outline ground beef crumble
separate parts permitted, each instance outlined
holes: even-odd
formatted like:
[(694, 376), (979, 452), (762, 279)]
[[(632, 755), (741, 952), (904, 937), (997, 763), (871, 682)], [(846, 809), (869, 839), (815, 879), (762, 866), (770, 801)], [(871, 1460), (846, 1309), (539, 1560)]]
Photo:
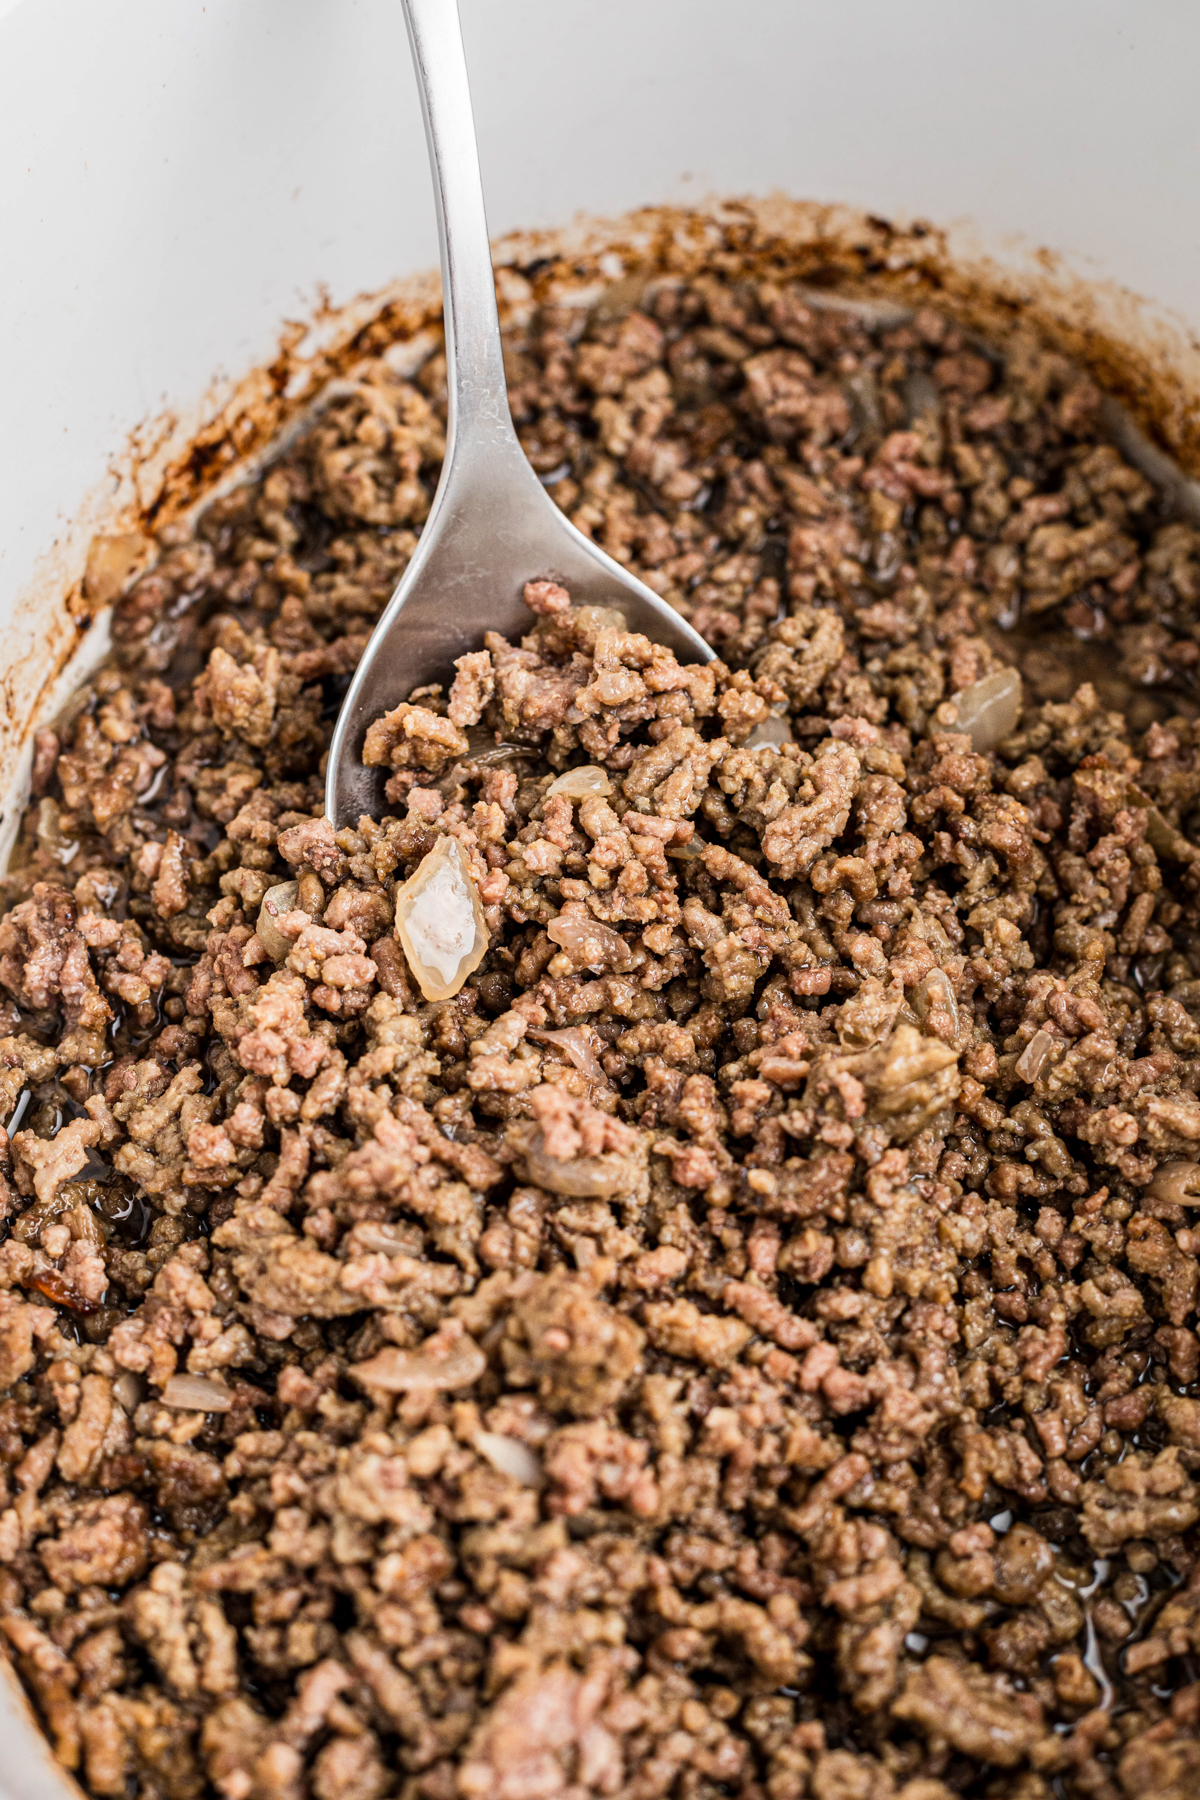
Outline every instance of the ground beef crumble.
[[(512, 404), (526, 450), (560, 507), (705, 633), (722, 660), (693, 668), (542, 580), (520, 644), (489, 635), (446, 685), (406, 697), (371, 729), (367, 759), (387, 770), (388, 814), (336, 833), (322, 814), (322, 761), (341, 694), (426, 518), (444, 445), (444, 362), (434, 354), (411, 380), (369, 362), (262, 478), (217, 500), (116, 606), (114, 657), (36, 743), (35, 786), (0, 919), (0, 1372), (0, 1632), (61, 1759), (95, 1796), (240, 1800), (717, 1800), (1127, 1800), (1200, 1794), (1200, 851), (1200, 533), (1175, 518), (1106, 437), (1095, 388), (1061, 357), (1019, 334), (1000, 357), (930, 310), (876, 324), (714, 253), (711, 269), (586, 308), (546, 304), (509, 337)], [(453, 998), (425, 1001), (394, 932), (395, 893), (446, 835), (455, 838), (490, 934), (486, 957)], [(1017, 664), (1024, 704), (998, 744), (972, 731), (972, 689)]]

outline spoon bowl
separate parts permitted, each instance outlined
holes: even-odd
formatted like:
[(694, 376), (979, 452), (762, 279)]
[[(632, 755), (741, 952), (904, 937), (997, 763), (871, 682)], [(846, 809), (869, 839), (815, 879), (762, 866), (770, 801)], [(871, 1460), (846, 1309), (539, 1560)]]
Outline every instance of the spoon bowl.
[(421, 96), (438, 208), (449, 407), (446, 452), (438, 487), (415, 553), (367, 646), (339, 713), (327, 765), (326, 810), (336, 829), (383, 812), (386, 771), (364, 766), (361, 753), (368, 724), (420, 687), (452, 679), (455, 658), (480, 647), (486, 630), (520, 637), (532, 622), (521, 595), (528, 580), (553, 579), (568, 589), (575, 604), (603, 605), (621, 613), (630, 628), (671, 649), (683, 662), (710, 661), (714, 652), (680, 615), (570, 523), (546, 492), (522, 451), (509, 411), (491, 260), (467, 74), (456, 0), (403, 0)]

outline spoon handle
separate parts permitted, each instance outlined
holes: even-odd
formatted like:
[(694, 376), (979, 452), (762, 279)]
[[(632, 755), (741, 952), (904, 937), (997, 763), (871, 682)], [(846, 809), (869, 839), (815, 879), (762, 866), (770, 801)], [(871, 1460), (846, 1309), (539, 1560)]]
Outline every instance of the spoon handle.
[(460, 456), (472, 447), (493, 457), (510, 448), (521, 455), (509, 412), (492, 266), (470, 90), (456, 0), (402, 0), (419, 87), (435, 189), (440, 242), (448, 397), (447, 476)]

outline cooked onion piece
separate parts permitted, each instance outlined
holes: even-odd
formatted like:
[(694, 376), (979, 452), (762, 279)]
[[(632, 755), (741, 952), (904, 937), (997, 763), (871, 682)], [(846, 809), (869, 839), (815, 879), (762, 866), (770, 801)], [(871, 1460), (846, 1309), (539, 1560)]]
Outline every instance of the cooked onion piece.
[(582, 1028), (575, 1026), (560, 1029), (548, 1030), (531, 1029), (526, 1034), (529, 1039), (558, 1046), (564, 1051), (573, 1065), (590, 1080), (597, 1083), (605, 1083), (607, 1079), (603, 1069), (593, 1051)]
[(389, 1392), (442, 1390), (451, 1391), (471, 1386), (481, 1376), (488, 1364), (484, 1353), (457, 1321), (450, 1321), (415, 1349), (408, 1350), (388, 1345), (365, 1362), (353, 1365), (348, 1372), (364, 1384)]
[(1015, 1070), (1019, 1078), (1031, 1084), (1036, 1081), (1052, 1052), (1055, 1042), (1054, 1035), (1042, 1029), (1037, 1029), (1017, 1060)]
[(424, 998), (436, 1001), (453, 997), (482, 960), (490, 940), (483, 910), (461, 846), (453, 836), (445, 835), (422, 861), (413, 876), (397, 891), (395, 907), (396, 933)]
[(616, 929), (595, 920), (583, 904), (571, 902), (547, 926), (547, 936), (565, 951), (578, 968), (608, 969), (623, 973), (634, 965), (635, 958), (631, 947)]
[(126, 1412), (132, 1414), (145, 1397), (147, 1386), (144, 1376), (130, 1371), (124, 1371), (113, 1383), (113, 1393)]
[(519, 1440), (506, 1434), (482, 1431), (473, 1439), (474, 1447), (497, 1472), (507, 1475), (527, 1487), (537, 1487), (543, 1484), (544, 1474), (541, 1460), (535, 1452)]
[(170, 1377), (162, 1391), (161, 1402), (166, 1407), (181, 1410), (208, 1412), (223, 1412), (231, 1410), (234, 1403), (230, 1389), (202, 1375), (180, 1373)]
[(298, 881), (291, 880), (276, 885), (268, 890), (261, 903), (255, 928), (258, 939), (272, 959), (277, 962), (283, 961), (291, 950), (294, 940), (287, 937), (279, 930), (278, 920), (298, 906)]
[(552, 782), (546, 792), (546, 797), (562, 793), (572, 800), (580, 800), (595, 795), (606, 797), (612, 793), (612, 784), (606, 772), (598, 766), (586, 765), (568, 771)]
[(1200, 1207), (1200, 1164), (1193, 1161), (1177, 1160), (1165, 1163), (1158, 1169), (1146, 1192), (1155, 1199), (1167, 1201), (1177, 1205)]
[(957, 1034), (959, 1014), (952, 984), (943, 970), (935, 967), (914, 988), (912, 998), (912, 1009), (923, 1024), (931, 1013), (940, 1013), (951, 1021), (951, 1035)]
[(973, 748), (978, 754), (987, 754), (1016, 728), (1022, 708), (1022, 680), (1018, 670), (1011, 668), (997, 671), (952, 696), (958, 714), (957, 729), (971, 737)]
[(524, 1155), (529, 1181), (546, 1190), (569, 1198), (604, 1198), (634, 1190), (639, 1179), (640, 1167), (637, 1154), (625, 1155), (610, 1152), (593, 1157), (583, 1157), (567, 1160), (548, 1155), (542, 1146), (542, 1138), (540, 1132)]

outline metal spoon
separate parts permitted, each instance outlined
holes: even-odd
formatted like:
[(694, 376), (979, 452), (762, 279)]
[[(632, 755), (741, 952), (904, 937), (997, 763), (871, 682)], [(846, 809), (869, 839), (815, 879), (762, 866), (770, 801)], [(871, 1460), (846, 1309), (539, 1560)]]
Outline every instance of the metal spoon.
[(416, 551), (372, 635), (341, 708), (329, 755), (325, 807), (336, 828), (355, 824), (363, 813), (380, 816), (386, 772), (362, 765), (362, 745), (367, 725), (422, 684), (450, 679), (455, 657), (480, 647), (485, 629), (519, 637), (533, 621), (521, 598), (525, 581), (550, 577), (563, 582), (576, 603), (617, 607), (631, 628), (672, 649), (682, 661), (711, 661), (712, 649), (677, 613), (569, 523), (547, 493), (522, 452), (509, 411), (476, 139), (456, 0), (403, 0), (426, 126), (439, 220), (449, 411), (446, 454), (437, 490)]

